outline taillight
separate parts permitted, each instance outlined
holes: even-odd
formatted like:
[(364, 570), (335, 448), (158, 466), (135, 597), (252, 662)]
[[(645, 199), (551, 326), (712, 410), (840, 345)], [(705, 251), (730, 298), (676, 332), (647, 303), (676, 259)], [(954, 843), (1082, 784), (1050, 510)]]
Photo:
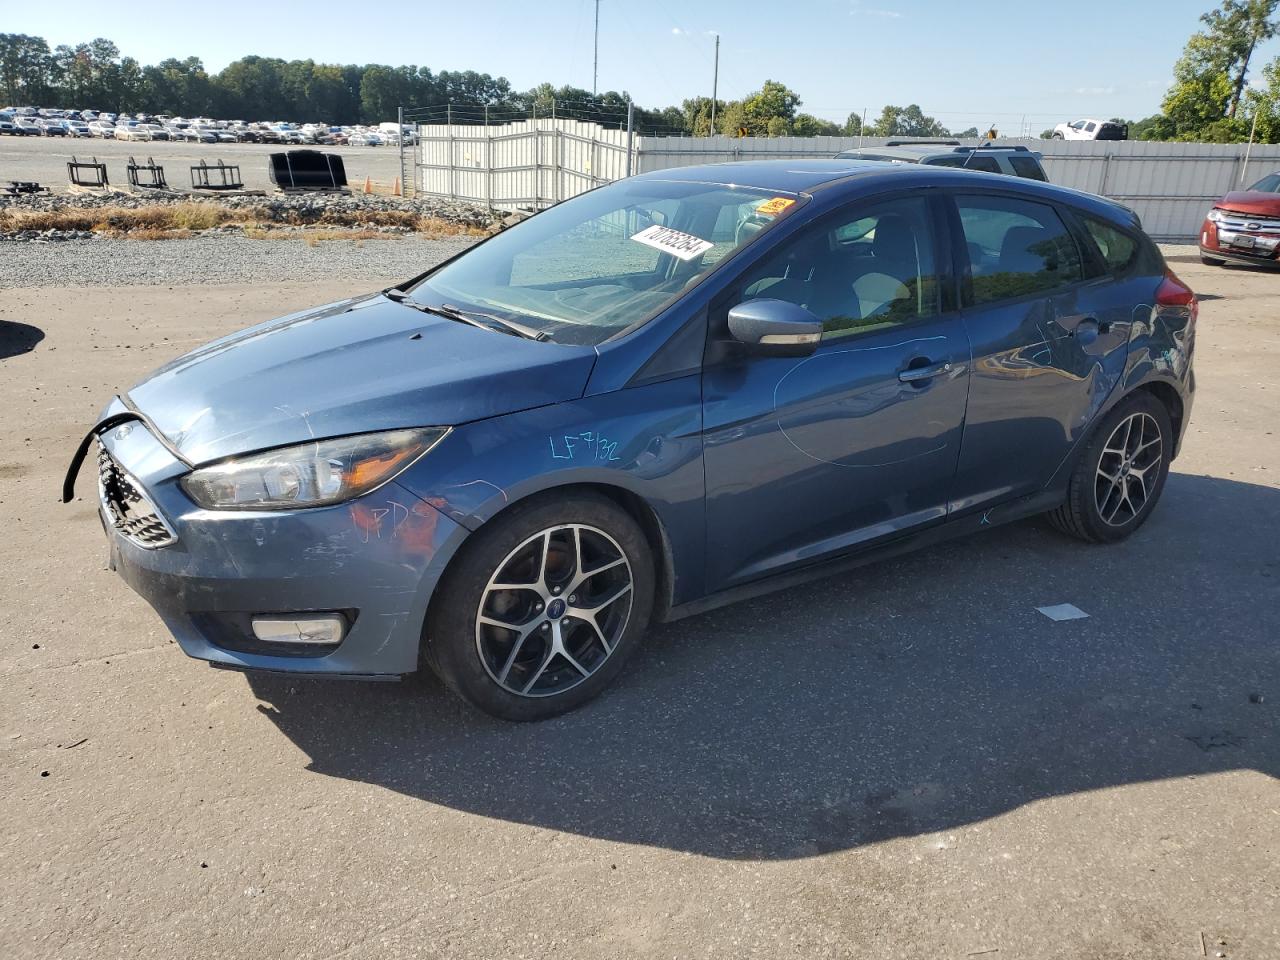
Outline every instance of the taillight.
[(1156, 292), (1155, 301), (1157, 307), (1173, 307), (1189, 309), (1192, 321), (1196, 319), (1198, 312), (1198, 300), (1194, 292), (1186, 284), (1181, 281), (1171, 269), (1166, 268), (1164, 277)]

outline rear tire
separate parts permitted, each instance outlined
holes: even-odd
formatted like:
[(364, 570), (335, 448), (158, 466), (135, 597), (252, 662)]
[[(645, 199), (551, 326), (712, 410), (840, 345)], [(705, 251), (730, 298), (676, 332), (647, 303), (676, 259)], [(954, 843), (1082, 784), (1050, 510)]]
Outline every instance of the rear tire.
[(1210, 266), (1221, 266), (1225, 265), (1225, 260), (1209, 256), (1202, 253), (1200, 257), (1202, 264)]
[(1159, 499), (1167, 477), (1173, 444), (1171, 420), (1165, 406), (1150, 394), (1140, 390), (1121, 401), (1095, 429), (1071, 474), (1066, 501), (1048, 515), (1051, 522), (1063, 532), (1086, 542), (1107, 543), (1127, 538), (1147, 520)]
[(653, 604), (655, 581), (652, 552), (641, 528), (627, 512), (606, 497), (585, 493), (563, 497), (543, 496), (518, 505), (477, 532), (441, 580), (425, 627), (425, 659), (448, 687), (472, 705), (498, 718), (514, 721), (537, 721), (574, 709), (601, 693), (620, 673), (645, 632)]

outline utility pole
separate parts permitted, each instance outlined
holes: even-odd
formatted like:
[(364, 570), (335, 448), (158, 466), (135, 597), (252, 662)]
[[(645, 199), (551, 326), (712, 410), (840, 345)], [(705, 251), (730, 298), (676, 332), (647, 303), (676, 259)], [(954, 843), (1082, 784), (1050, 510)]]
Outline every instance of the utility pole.
[(715, 36), (715, 46), (713, 76), (713, 90), (711, 103), (710, 120), (710, 128), (709, 135), (715, 136), (715, 125), (716, 107), (718, 88), (718, 58), (720, 42), (720, 37), (718, 33)]
[(626, 177), (631, 177), (633, 170), (634, 142), (634, 105), (632, 101), (628, 99), (627, 106), (627, 124), (625, 174)]
[(594, 41), (593, 66), (593, 84), (592, 93), (594, 97), (598, 91), (598, 52), (599, 30), (599, 16), (600, 0), (595, 0)]

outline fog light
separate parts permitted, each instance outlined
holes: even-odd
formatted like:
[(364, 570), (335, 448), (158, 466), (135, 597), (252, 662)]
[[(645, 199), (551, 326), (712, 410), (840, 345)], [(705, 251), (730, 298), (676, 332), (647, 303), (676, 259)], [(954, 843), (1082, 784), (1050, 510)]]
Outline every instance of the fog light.
[(252, 622), (253, 634), (261, 641), (271, 643), (294, 644), (331, 645), (339, 644), (344, 636), (346, 624), (344, 618), (336, 614), (294, 618), (275, 616), (253, 617)]

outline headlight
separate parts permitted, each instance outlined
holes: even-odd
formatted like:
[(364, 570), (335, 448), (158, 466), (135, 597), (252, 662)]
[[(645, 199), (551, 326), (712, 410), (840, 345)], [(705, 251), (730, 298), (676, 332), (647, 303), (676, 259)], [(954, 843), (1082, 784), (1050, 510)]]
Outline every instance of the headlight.
[(432, 448), (449, 432), (447, 428), (418, 428), (366, 434), (317, 441), (229, 459), (195, 470), (180, 481), (185, 491), (200, 506), (209, 509), (292, 509), (329, 505), (360, 496), (390, 480)]
[(1226, 213), (1219, 209), (1215, 208), (1210, 210), (1206, 218), (1211, 221), (1218, 222), (1226, 219)]

